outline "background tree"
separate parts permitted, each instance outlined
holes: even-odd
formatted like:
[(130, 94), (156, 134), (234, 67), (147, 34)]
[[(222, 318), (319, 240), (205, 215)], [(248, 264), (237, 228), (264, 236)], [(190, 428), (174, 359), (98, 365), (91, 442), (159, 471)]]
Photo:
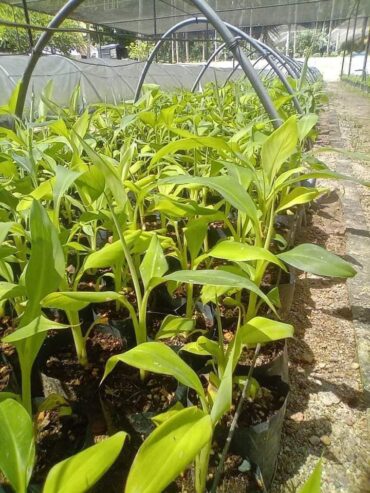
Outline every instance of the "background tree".
[(296, 53), (303, 57), (307, 49), (311, 49), (312, 54), (323, 54), (326, 49), (328, 38), (327, 33), (321, 31), (316, 33), (314, 30), (305, 30), (297, 32), (296, 49)]
[[(26, 29), (3, 26), (0, 25), (0, 51), (12, 53), (19, 52), (24, 53), (30, 51), (30, 47), (28, 33)], [(56, 52), (64, 54), (68, 54), (74, 49), (78, 51), (86, 48), (87, 41), (86, 36), (81, 33), (72, 32), (70, 33), (55, 33), (50, 41), (48, 46), (52, 52)], [(0, 2), (0, 19), (12, 22), (26, 23), (24, 15), (23, 9), (15, 7), (14, 8), (6, 4)], [(49, 23), (52, 17), (46, 14), (38, 13), (30, 11), (30, 22), (32, 25), (45, 26)], [(62, 27), (73, 28), (85, 27), (81, 23), (71, 20), (65, 20)], [(32, 30), (33, 39), (37, 40), (41, 33), (41, 31)]]
[(153, 42), (146, 41), (142, 40), (138, 40), (131, 42), (128, 46), (128, 54), (129, 58), (134, 59), (140, 61), (146, 61), (150, 53), (153, 49), (155, 45)]

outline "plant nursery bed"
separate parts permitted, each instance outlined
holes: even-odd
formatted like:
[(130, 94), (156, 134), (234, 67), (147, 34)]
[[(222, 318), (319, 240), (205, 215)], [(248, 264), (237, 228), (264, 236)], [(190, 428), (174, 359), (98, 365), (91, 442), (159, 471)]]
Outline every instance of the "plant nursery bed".
[[(3, 187), (0, 194), (0, 269), (1, 347), (4, 357), (0, 367), (0, 434), (10, 453), (0, 457), (0, 465), (17, 493), (45, 480), (44, 491), (82, 491), (97, 483), (92, 491), (167, 492), (209, 493), (219, 464), (223, 469), (217, 492), (250, 493), (269, 490), (275, 471), (289, 392), (286, 341), (294, 338), (291, 348), (293, 393), (289, 406), (289, 423), (295, 406), (308, 406), (306, 373), (316, 358), (308, 351), (299, 351), (313, 337), (312, 348), (335, 342), (326, 318), (331, 302), (346, 287), (344, 279), (355, 277), (354, 259), (344, 259), (343, 239), (335, 236), (337, 197), (315, 186), (316, 177), (333, 177), (333, 173), (310, 152), (316, 136), (317, 110), (322, 100), (321, 83), (302, 85), (297, 93), (306, 112), (300, 116), (279, 79), (271, 79), (269, 87), (285, 121), (276, 129), (246, 82), (206, 87), (202, 93), (180, 91), (168, 94), (151, 84), (136, 103), (109, 105), (99, 103), (81, 112), (72, 102), (69, 108), (59, 108), (51, 101), (47, 102), (55, 115), (45, 115), (46, 94), (34, 121), (15, 122), (14, 130), (0, 128), (0, 168)], [(353, 408), (360, 405), (359, 390), (350, 392), (348, 374), (340, 385), (309, 375), (326, 400), (338, 400)], [(305, 281), (313, 290), (330, 290), (327, 298), (319, 295), (321, 333), (304, 334), (307, 306), (311, 300)], [(296, 228), (311, 203), (316, 213), (297, 237)], [(298, 467), (307, 442), (284, 465)], [(294, 299), (295, 269), (309, 274), (299, 276), (300, 290)], [(247, 399), (241, 402), (247, 375), (252, 375)], [(231, 443), (224, 465), (222, 458), (226, 436)], [(8, 391), (11, 376), (15, 376), (20, 387)], [(319, 451), (317, 440), (309, 435), (308, 442)], [(333, 314), (348, 321), (346, 311)], [(278, 481), (286, 480), (279, 465)], [(234, 429), (232, 416), (239, 418)]]
[[(347, 284), (339, 280), (331, 280), (301, 273), (297, 278), (296, 291), (291, 313), (287, 319), (296, 327), (295, 339), (288, 342), (290, 362), (290, 377), (291, 391), (287, 408), (287, 419), (283, 428), (282, 445), (271, 493), (286, 493), (296, 490), (310, 473), (317, 462), (319, 456), (323, 456), (323, 477), (322, 490), (326, 493), (365, 493), (369, 490), (370, 470), (368, 459), (370, 451), (367, 409), (369, 397), (361, 379), (352, 309)], [(329, 87), (329, 106), (321, 118), (319, 145), (338, 147), (342, 144), (347, 151), (358, 143), (357, 151), (366, 151), (368, 128), (357, 128), (361, 120), (356, 117), (370, 115), (370, 103), (365, 104), (366, 97), (356, 94), (342, 84), (332, 83)], [(312, 241), (344, 256), (348, 253), (347, 231), (341, 199), (346, 192), (343, 184), (321, 181), (320, 186), (329, 186), (329, 193), (316, 202), (307, 218), (307, 222), (297, 237), (298, 242)], [(350, 174), (352, 166), (358, 178), (368, 179), (369, 171), (366, 164), (348, 160), (345, 172)], [(340, 154), (325, 152), (319, 157), (335, 170)], [(368, 199), (368, 189), (360, 186), (358, 192), (365, 212)], [(353, 259), (358, 270), (363, 267)], [(369, 234), (368, 229), (361, 234)]]

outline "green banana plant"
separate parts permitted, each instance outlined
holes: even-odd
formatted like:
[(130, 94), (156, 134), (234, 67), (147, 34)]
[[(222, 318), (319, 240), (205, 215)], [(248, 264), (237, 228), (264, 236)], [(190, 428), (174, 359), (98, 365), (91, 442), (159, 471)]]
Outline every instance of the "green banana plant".
[[(197, 342), (201, 354), (209, 354), (213, 359), (215, 368), (220, 367), (220, 374), (210, 375), (210, 381), (216, 390), (205, 390), (198, 376), (172, 349), (160, 342), (149, 342), (141, 344), (123, 354), (112, 356), (107, 362), (102, 382), (114, 369), (118, 363), (122, 362), (135, 367), (142, 371), (168, 375), (176, 378), (178, 382), (195, 391), (199, 399), (200, 409), (193, 407), (183, 409), (173, 408), (164, 415), (160, 415), (154, 418), (159, 427), (144, 441), (137, 454), (127, 480), (125, 493), (132, 493), (136, 491), (144, 491), (148, 493), (158, 493), (171, 483), (191, 462), (195, 461), (195, 490), (199, 493), (205, 493), (209, 459), (211, 450), (213, 433), (220, 420), (230, 409), (232, 404), (233, 374), (244, 345), (252, 345), (262, 342), (280, 339), (293, 336), (293, 328), (289, 325), (260, 318), (256, 318), (246, 325), (240, 327), (232, 343), (224, 355), (217, 343), (206, 339)], [(169, 446), (173, 452), (168, 456)], [(142, 475), (144, 469), (148, 474)]]
[[(31, 418), (22, 405), (13, 399), (6, 399), (0, 402), (0, 438), (2, 445), (0, 453), (0, 469), (7, 479), (15, 493), (26, 493), (31, 479), (36, 459), (36, 450), (33, 423)], [(105, 473), (118, 457), (127, 436), (125, 432), (119, 432), (109, 438), (86, 449), (67, 459), (54, 465), (48, 474), (43, 489), (43, 493), (60, 493), (71, 491), (82, 493), (87, 492)]]

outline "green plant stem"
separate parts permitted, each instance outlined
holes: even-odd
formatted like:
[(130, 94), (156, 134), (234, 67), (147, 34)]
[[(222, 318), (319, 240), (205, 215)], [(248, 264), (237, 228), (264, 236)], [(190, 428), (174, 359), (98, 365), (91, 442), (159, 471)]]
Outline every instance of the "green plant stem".
[(206, 485), (208, 470), (210, 454), (212, 445), (211, 439), (200, 452), (196, 457), (195, 462), (195, 487), (196, 493), (204, 493), (206, 490)]
[(193, 314), (193, 285), (191, 284), (187, 284), (186, 291), (186, 316), (187, 318), (191, 318)]
[(108, 203), (110, 209), (117, 233), (121, 243), (125, 258), (127, 262), (130, 272), (134, 286), (137, 302), (138, 307), (140, 312), (140, 310), (142, 303), (142, 294), (140, 286), (139, 279), (133, 260), (126, 242), (123, 235), (116, 215), (113, 210), (112, 206)]
[(141, 340), (140, 328), (137, 316), (133, 306), (127, 300), (124, 296), (121, 296), (119, 300), (126, 308), (129, 312), (129, 314), (133, 323), (135, 334), (136, 341)]
[(241, 413), (243, 404), (246, 396), (247, 396), (251, 385), (251, 379), (258, 355), (260, 351), (261, 345), (257, 344), (252, 362), (246, 379), (243, 386), (242, 393), (239, 400), (237, 408), (234, 415), (224, 447), (221, 456), (214, 479), (210, 493), (215, 493), (220, 480), (223, 469), (224, 463), (231, 444), (232, 439), (234, 435), (239, 417)]
[(144, 295), (139, 312), (139, 340), (137, 340), (137, 344), (139, 344), (143, 343), (147, 341), (146, 314), (147, 316), (147, 306), (151, 290), (149, 289), (148, 288)]
[(22, 399), (22, 403), (29, 415), (32, 416), (32, 405), (31, 384), (31, 374), (32, 366), (30, 367), (29, 361), (26, 361), (26, 358), (19, 358), (21, 370), (21, 377)]
[[(265, 240), (264, 247), (267, 250), (269, 250), (270, 245), (274, 231), (274, 222), (275, 218), (274, 205), (273, 203), (271, 206), (269, 222), (268, 229)], [(256, 272), (254, 280), (255, 283), (259, 288), (262, 281), (268, 263), (264, 261), (257, 261), (256, 266)], [(250, 294), (247, 312), (246, 321), (250, 320), (252, 318), (256, 315), (256, 311), (257, 295), (251, 292)]]
[(216, 307), (216, 317), (218, 333), (218, 341), (220, 353), (221, 356), (222, 354), (222, 361), (218, 361), (219, 371), (219, 377), (222, 378), (222, 376), (225, 370), (225, 361), (224, 344), (224, 340), (220, 310), (219, 305), (217, 302), (217, 297), (215, 301)]
[(88, 363), (85, 340), (82, 334), (79, 318), (78, 312), (72, 311), (67, 311), (66, 313), (69, 323), (71, 326), (72, 334), (79, 363), (83, 366), (86, 367)]

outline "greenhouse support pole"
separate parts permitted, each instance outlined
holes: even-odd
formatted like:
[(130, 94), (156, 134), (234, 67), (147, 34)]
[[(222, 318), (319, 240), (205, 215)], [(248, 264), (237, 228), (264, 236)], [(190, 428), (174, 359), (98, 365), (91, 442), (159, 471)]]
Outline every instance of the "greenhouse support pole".
[[(220, 20), (223, 27), (221, 31), (216, 28), (219, 33), (224, 40), (228, 48), (230, 49), (244, 71), (267, 113), (273, 121), (276, 128), (280, 126), (282, 122), (280, 117), (268, 93), (264, 87), (252, 65), (238, 45), (238, 41), (230, 32), (224, 23)], [(136, 90), (134, 101), (138, 101), (145, 78), (154, 59), (156, 54), (168, 37), (173, 33), (186, 26), (197, 23), (202, 23), (207, 22), (207, 17), (194, 17), (180, 22), (165, 32), (157, 43), (149, 56), (141, 74)], [(229, 37), (224, 34), (225, 29), (232, 40), (232, 47)], [(243, 31), (239, 31), (244, 35), (247, 36)], [(243, 67), (242, 60), (244, 64)]]
[[(22, 52), (22, 48), (21, 46), (20, 39), (19, 35), (18, 26), (16, 26), (16, 33), (18, 45), (18, 49), (20, 53)], [(15, 14), (15, 10), (13, 5), (11, 5), (13, 17), (14, 23), (17, 23)]]
[(222, 42), (222, 44), (218, 46), (209, 58), (206, 63), (202, 68), (195, 81), (191, 89), (191, 92), (195, 92), (196, 89), (198, 85), (204, 74), (212, 62), (221, 51), (225, 48), (226, 44)]
[[(225, 80), (223, 84), (223, 86), (224, 88), (233, 75), (239, 68), (240, 67), (239, 63), (235, 64), (234, 65), (231, 72), (228, 75)], [(254, 69), (256, 65), (263, 57), (261, 55), (256, 59), (258, 60), (254, 61), (253, 65)], [(256, 50), (249, 52), (249, 56), (253, 56), (256, 52)], [(244, 75), (245, 77), (245, 74)]]
[(343, 53), (342, 63), (341, 68), (340, 77), (342, 77), (343, 73), (347, 46), (351, 19), (355, 5), (354, 3), (353, 6), (351, 10), (349, 15), (345, 41)]
[[(223, 27), (230, 35), (233, 41), (232, 52), (239, 62), (251, 84), (268, 114), (273, 121), (276, 127), (280, 126), (281, 120), (279, 115), (272, 102), (268, 93), (264, 87), (252, 65), (238, 45), (238, 40), (230, 33), (229, 28), (235, 33), (239, 35), (248, 41), (253, 45), (256, 41), (251, 42), (249, 37), (244, 32), (229, 24), (227, 25), (220, 20)], [(150, 67), (157, 53), (163, 44), (171, 35), (184, 27), (196, 23), (208, 23), (207, 17), (193, 17), (182, 21), (173, 26), (165, 33), (161, 37), (150, 54), (141, 74), (138, 83), (135, 95), (134, 101), (137, 101), (140, 95), (143, 84)], [(241, 62), (242, 58), (246, 63), (246, 68), (245, 70)], [(256, 44), (260, 52), (265, 54), (260, 46)], [(228, 41), (226, 45), (230, 50), (230, 42)], [(222, 33), (218, 31), (221, 35), (223, 37)]]
[(284, 67), (288, 73), (292, 78), (297, 78), (293, 68), (292, 67), (293, 63), (290, 57), (283, 58), (285, 57), (278, 51), (276, 49), (269, 46), (263, 42), (259, 40), (258, 43), (269, 52), (278, 60), (279, 60)]
[(335, 4), (336, 0), (332, 0), (331, 12), (330, 16), (329, 27), (328, 35), (327, 48), (327, 55), (331, 54), (330, 53), (331, 40), (333, 21), (333, 17), (335, 9)]
[(345, 59), (349, 33), (351, 17), (348, 19), (348, 23), (346, 32), (346, 36), (345, 40), (343, 53), (342, 60), (340, 76), (342, 77), (343, 75)]
[(349, 64), (348, 70), (348, 74), (349, 76), (351, 72), (352, 58), (353, 50), (355, 39), (356, 30), (357, 24), (358, 15), (359, 5), (359, 1), (361, 0), (358, 0), (356, 6), (355, 16), (354, 25), (353, 29), (351, 46)]
[(370, 25), (368, 33), (366, 46), (364, 60), (362, 74), (363, 80), (366, 81), (366, 74), (367, 62), (369, 54), (370, 48)]
[[(24, 14), (26, 22), (29, 26), (31, 24), (29, 14), (27, 3), (27, 0), (22, 0)], [(33, 39), (31, 27), (27, 29), (29, 39), (30, 49), (32, 50), (34, 44)]]
[[(293, 102), (297, 111), (301, 114), (303, 114), (303, 111), (298, 100), (295, 95), (294, 91), (285, 77), (270, 55), (276, 56), (274, 57), (279, 60), (279, 56), (275, 55), (271, 50), (259, 41), (249, 36), (243, 31), (239, 28), (232, 25), (227, 22), (224, 22), (225, 26), (231, 31), (236, 34), (246, 41), (257, 51), (264, 57), (275, 73), (279, 78), (293, 99)], [(254, 68), (252, 65), (252, 71)], [(251, 62), (247, 61), (251, 64)]]
[(272, 118), (274, 127), (278, 127), (283, 123), (269, 95), (245, 54), (240, 47), (238, 42), (225, 24), (209, 4), (204, 0), (192, 0), (192, 2), (204, 15), (218, 32), (243, 69), (252, 85), (266, 111), (270, 116)]
[[(42, 54), (43, 50), (52, 37), (53, 33), (52, 31), (46, 31), (41, 35), (32, 51), (32, 53), (24, 73), (21, 80), (17, 101), (16, 110), (16, 117), (21, 118), (23, 113), (27, 92), (33, 71), (38, 61)], [(83, 3), (84, 0), (69, 0), (57, 13), (48, 25), (49, 28), (57, 28), (79, 5)]]

